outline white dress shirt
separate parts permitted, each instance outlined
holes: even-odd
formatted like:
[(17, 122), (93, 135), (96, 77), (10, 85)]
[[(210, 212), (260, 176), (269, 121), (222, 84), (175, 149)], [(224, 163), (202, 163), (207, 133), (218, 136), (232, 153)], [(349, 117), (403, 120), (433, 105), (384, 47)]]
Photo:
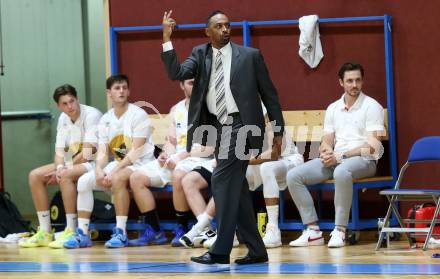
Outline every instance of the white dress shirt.
[(215, 80), (215, 62), (217, 54), (220, 50), (224, 74), (225, 95), (227, 112), (228, 114), (238, 112), (238, 109), (232, 94), (230, 87), (231, 63), (232, 51), (231, 44), (229, 43), (220, 49), (212, 48), (213, 52), (213, 56), (212, 60), (210, 80), (209, 84), (207, 97), (206, 100), (208, 109), (212, 114), (216, 115), (216, 103)]

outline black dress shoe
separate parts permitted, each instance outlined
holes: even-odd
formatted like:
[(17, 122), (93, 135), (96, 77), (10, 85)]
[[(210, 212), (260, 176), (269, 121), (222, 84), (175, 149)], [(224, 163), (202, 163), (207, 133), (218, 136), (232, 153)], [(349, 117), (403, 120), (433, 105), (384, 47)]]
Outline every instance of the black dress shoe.
[(267, 254), (260, 256), (252, 256), (248, 254), (244, 257), (236, 259), (235, 262), (237, 264), (242, 265), (247, 264), (264, 263), (268, 261), (268, 256)]
[(191, 261), (202, 264), (229, 264), (230, 262), (229, 256), (217, 255), (207, 252), (202, 255), (197, 257), (191, 257)]

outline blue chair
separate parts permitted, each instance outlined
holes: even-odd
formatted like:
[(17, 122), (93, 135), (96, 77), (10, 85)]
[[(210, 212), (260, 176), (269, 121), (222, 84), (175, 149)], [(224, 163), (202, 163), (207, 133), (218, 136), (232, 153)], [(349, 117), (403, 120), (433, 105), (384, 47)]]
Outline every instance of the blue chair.
[[(440, 136), (422, 137), (414, 143), (409, 154), (407, 161), (402, 168), (400, 172), (394, 189), (383, 190), (378, 194), (386, 196), (390, 204), (388, 210), (384, 219), (378, 242), (375, 250), (379, 250), (385, 235), (390, 232), (406, 233), (411, 248), (416, 247), (413, 236), (427, 236), (423, 246), (423, 251), (428, 248), (429, 239), (433, 236), (433, 229), (436, 223), (440, 223), (437, 218), (440, 206), (440, 190), (432, 189), (400, 189), (404, 174), (408, 167), (416, 163), (430, 162), (435, 161), (440, 161)], [(432, 220), (425, 220), (403, 219), (399, 213), (398, 201), (426, 201), (431, 200), (436, 206), (435, 212)], [(425, 228), (407, 228), (406, 225), (413, 223), (430, 223), (430, 226)], [(389, 227), (389, 223), (392, 213), (396, 216), (397, 220), (401, 228)]]

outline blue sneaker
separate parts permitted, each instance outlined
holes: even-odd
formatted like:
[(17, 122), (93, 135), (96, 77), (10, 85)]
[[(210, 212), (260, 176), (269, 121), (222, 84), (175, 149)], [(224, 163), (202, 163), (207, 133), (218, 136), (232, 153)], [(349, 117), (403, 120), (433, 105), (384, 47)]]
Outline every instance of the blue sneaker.
[(64, 248), (71, 249), (83, 248), (90, 247), (92, 246), (92, 242), (89, 235), (84, 234), (83, 230), (79, 228), (77, 228), (75, 235), (72, 236), (67, 239), (63, 244)]
[(180, 247), (184, 246), (180, 243), (179, 239), (183, 236), (184, 236), (187, 231), (181, 224), (178, 224), (174, 231), (174, 237), (171, 242), (171, 246), (174, 247)]
[(122, 229), (116, 227), (114, 228), (113, 229), (113, 234), (111, 235), (111, 239), (106, 242), (105, 245), (108, 248), (119, 248), (126, 247), (128, 244), (128, 239), (126, 234), (124, 233)]
[(160, 231), (162, 230), (156, 232), (148, 223), (145, 230), (142, 235), (138, 238), (137, 239), (129, 240), (128, 245), (129, 246), (142, 246), (153, 245), (151, 244), (158, 245), (163, 244), (168, 241), (163, 231)]

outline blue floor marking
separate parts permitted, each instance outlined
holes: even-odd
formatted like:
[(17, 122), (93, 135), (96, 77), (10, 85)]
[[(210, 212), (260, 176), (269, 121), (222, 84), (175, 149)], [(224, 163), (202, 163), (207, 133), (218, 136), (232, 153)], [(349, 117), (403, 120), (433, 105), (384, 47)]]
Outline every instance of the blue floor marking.
[(404, 275), (413, 274), (420, 274), (431, 275), (440, 274), (440, 264), (358, 264), (346, 263), (342, 264), (322, 263), (313, 263), (309, 264), (299, 263), (277, 263), (246, 265), (242, 266), (233, 264), (229, 265), (205, 265), (183, 262), (125, 262), (121, 263), (113, 262), (73, 262), (69, 263), (57, 262), (0, 262), (0, 272), (80, 272), (103, 273), (110, 272), (133, 273), (220, 273), (243, 274), (351, 274), (399, 274)]
[(271, 264), (264, 264), (249, 266), (240, 266), (238, 273), (251, 273), (274, 274), (440, 274), (440, 264), (354, 264), (350, 263), (346, 264), (316, 263), (311, 264), (291, 263), (273, 263)]

